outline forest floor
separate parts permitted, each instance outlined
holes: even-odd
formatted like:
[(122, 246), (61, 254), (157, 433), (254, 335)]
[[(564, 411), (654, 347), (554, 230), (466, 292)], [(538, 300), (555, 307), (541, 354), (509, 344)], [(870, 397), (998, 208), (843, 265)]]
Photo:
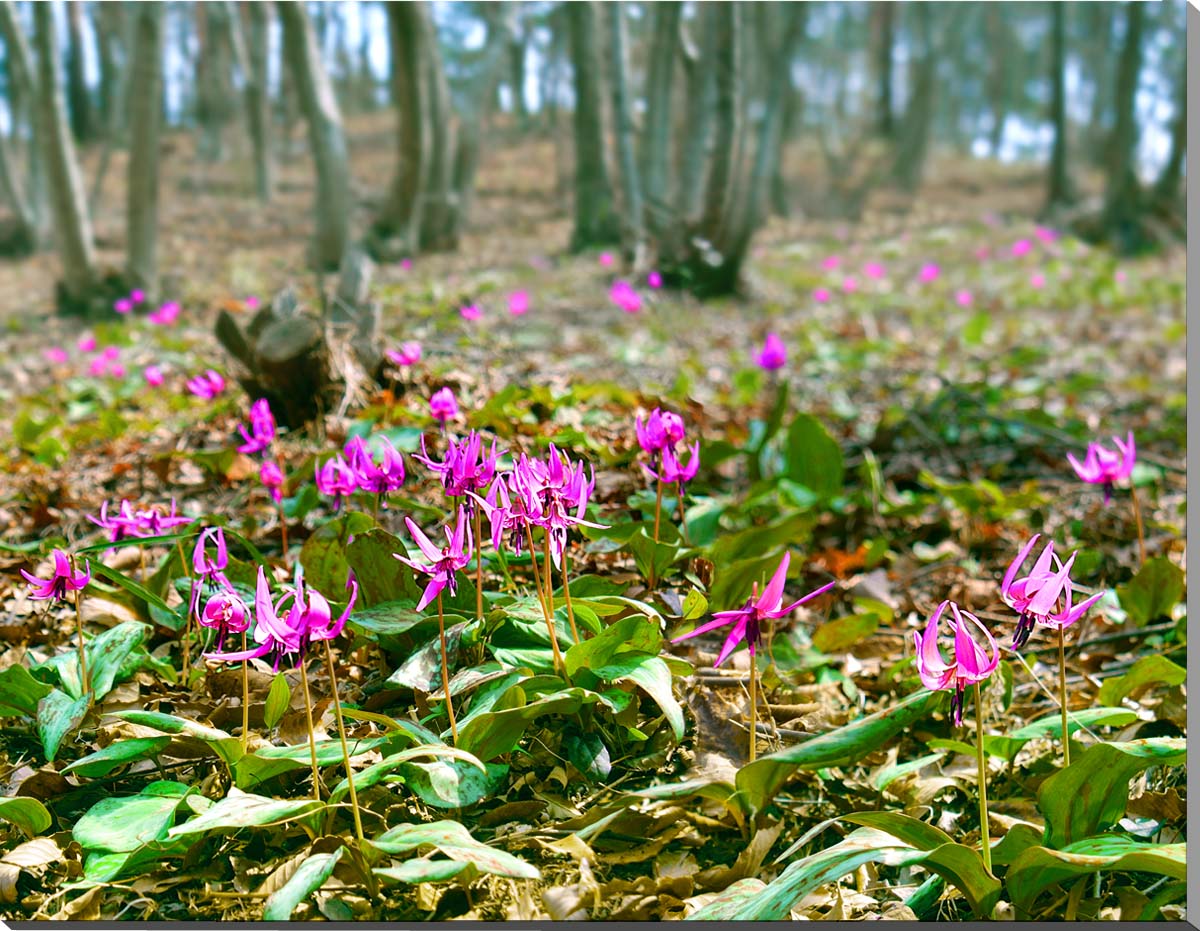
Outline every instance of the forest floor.
[[(973, 727), (953, 728), (943, 706), (880, 736), (844, 731), (868, 713), (900, 707), (918, 688), (911, 635), (947, 597), (978, 615), (1007, 647), (1015, 617), (1000, 597), (1000, 576), (1032, 532), (1077, 555), (1072, 580), (1105, 596), (1069, 633), (1066, 666), (1083, 766), (1092, 744), (1175, 740), (1185, 733), (1185, 270), (1182, 249), (1129, 261), (1035, 226), (1041, 171), (944, 158), (910, 211), (884, 193), (860, 223), (777, 218), (756, 240), (745, 295), (707, 303), (632, 281), (644, 300), (640, 313), (624, 314), (608, 297), (619, 271), (594, 252), (568, 256), (569, 198), (556, 189), (556, 146), (542, 138), (486, 151), (471, 227), (458, 252), (380, 266), (374, 284), (390, 346), (417, 339), (425, 354), (416, 370), (321, 427), (284, 437), (291, 543), (313, 579), (330, 535), (376, 526), (405, 540), (404, 513), (430, 527), (446, 513), (436, 481), (408, 455), (405, 497), (361, 527), (317, 500), (312, 488), (313, 455), (375, 428), (410, 453), (423, 430), (437, 447), (426, 399), (450, 385), (469, 425), (536, 453), (550, 441), (596, 467), (595, 518), (616, 530), (586, 531), (571, 551), (582, 594), (606, 625), (655, 618), (648, 651), (670, 657), (668, 697), (650, 691), (626, 713), (600, 712), (600, 686), (573, 684), (574, 710), (523, 716), (513, 746), (487, 756), (487, 785), (447, 797), (409, 768), (362, 793), (370, 836), (401, 824), (460, 820), (477, 840), (537, 867), (537, 879), (475, 847), (423, 841), (473, 868), (450, 877), (437, 860), (403, 860), (425, 883), (376, 874), (352, 851), (299, 897), (295, 918), (589, 918), (768, 917), (969, 917), (968, 899), (948, 885), (924, 901), (925, 867), (881, 860), (796, 886), (784, 867), (827, 848), (848, 825), (817, 831), (852, 811), (900, 811), (978, 847)], [(165, 503), (239, 533), (238, 558), (280, 565), (278, 521), (251, 459), (233, 451), (249, 404), (236, 385), (213, 402), (188, 395), (183, 382), (208, 368), (237, 372), (211, 335), (216, 314), (290, 286), (312, 307), (319, 282), (305, 267), (312, 186), (306, 157), (280, 164), (274, 201), (255, 204), (246, 154), (202, 166), (183, 136), (170, 139), (161, 195), (163, 291), (184, 309), (171, 328), (118, 317), (89, 326), (51, 316), (55, 256), (0, 262), (0, 430), (13, 441), (0, 451), (0, 673), (26, 665), (42, 688), (73, 698), (52, 657), (73, 657), (74, 612), (31, 600), (18, 569), (43, 572), (50, 549), (104, 543), (89, 517), (107, 502)], [(113, 569), (82, 607), (89, 634), (132, 629), (106, 692), (76, 717), (58, 753), (47, 751), (45, 728), (0, 698), (0, 795), (40, 800), (52, 822), (0, 817), (0, 917), (254, 919), (303, 864), (340, 851), (352, 828), (307, 812), (164, 839), (240, 789), (283, 800), (305, 797), (306, 755), (286, 775), (258, 770), (279, 746), (307, 746), (296, 673), (283, 720), (265, 727), (271, 672), (254, 671), (251, 728), (268, 738), (238, 762), (189, 731), (153, 753), (62, 771), (87, 754), (161, 734), (148, 723), (113, 716), (143, 709), (239, 735), (241, 674), (234, 666), (179, 682), (179, 562), (172, 544), (87, 553)], [(1008, 651), (986, 694), (994, 839), (1055, 823), (1037, 789), (1060, 765), (1055, 731), (1013, 736), (1020, 725), (1057, 718), (1057, 655), (1042, 631), (1021, 655)], [(780, 622), (759, 667), (771, 720), (761, 725), (760, 756), (843, 734), (855, 751), (788, 765), (781, 781), (748, 776), (745, 649), (714, 672), (719, 635), (668, 644), (707, 611), (738, 606), (788, 549), (795, 597), (833, 579), (838, 588)], [(412, 658), (427, 655), (428, 624), (382, 622), (369, 594), (338, 672), (354, 738), (367, 742), (358, 771), (403, 747), (385, 721), (415, 721)], [(1172, 869), (1112, 870), (1096, 881), (1018, 887), (1027, 840), (1008, 870), (999, 911), (1095, 918), (1180, 917)], [(685, 543), (668, 516), (665, 553), (631, 541), (654, 513), (654, 493), (639, 463), (634, 415), (659, 405), (679, 412), (702, 449), (702, 471), (688, 489)], [(1184, 766), (1132, 770), (1121, 827), (1172, 852), (1184, 841)], [(106, 796), (135, 797), (167, 782), (177, 792), (154, 841), (89, 847), (86, 813)], [(485, 555), (490, 582), (487, 675), (538, 666), (547, 652)], [(1134, 432), (1145, 560), (1127, 488), (1105, 495), (1077, 479), (1065, 455)], [(391, 120), (376, 115), (351, 122), (361, 229), (392, 174)], [(118, 266), (123, 253), (123, 153), (115, 154), (95, 223), (101, 262)], [(499, 710), (569, 701), (539, 678), (520, 695), (480, 689), (459, 711), (504, 731)], [(774, 377), (753, 364), (768, 330), (785, 340), (789, 363)], [(86, 330), (126, 368), (120, 377), (89, 376)], [(320, 734), (336, 739), (328, 676), (312, 664)], [(164, 386), (148, 387), (141, 373), (151, 363), (166, 370)], [(171, 607), (172, 616), (125, 583), (132, 577)], [(506, 299), (528, 291), (529, 313), (512, 317)], [(675, 708), (686, 709), (686, 734), (672, 732)], [(338, 755), (324, 778), (330, 788), (343, 776)], [(69, 359), (48, 364), (43, 352), (58, 345)], [(358, 573), (357, 550), (335, 556)], [(458, 311), (473, 302), (483, 315), (471, 322)]]

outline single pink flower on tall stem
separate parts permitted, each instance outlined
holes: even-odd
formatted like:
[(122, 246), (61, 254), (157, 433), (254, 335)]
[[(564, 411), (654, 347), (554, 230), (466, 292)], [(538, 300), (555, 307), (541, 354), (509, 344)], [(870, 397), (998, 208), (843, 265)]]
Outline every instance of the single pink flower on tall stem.
[[(1071, 452), (1067, 452), (1067, 459), (1081, 480), (1090, 484), (1099, 484), (1103, 486), (1105, 507), (1110, 503), (1112, 492), (1117, 482), (1131, 479), (1136, 461), (1136, 449), (1133, 432), (1129, 431), (1125, 442), (1114, 436), (1113, 441), (1117, 451), (1110, 450), (1098, 442), (1089, 442), (1083, 463), (1079, 461)], [(1139, 501), (1135, 485), (1130, 481), (1131, 502), (1134, 514), (1138, 537), (1140, 561), (1144, 563), (1146, 558), (1143, 525)]]
[(73, 592), (77, 631), (78, 660), (81, 690), (86, 695), (90, 689), (80, 605), (82, 592), (91, 580), (90, 563), (86, 561), (82, 572), (75, 569), (72, 557), (60, 549), (54, 549), (52, 554), (53, 568), (50, 578), (42, 579), (22, 569), (21, 573), (30, 587), (29, 599), (34, 600), (66, 600), (68, 592)]

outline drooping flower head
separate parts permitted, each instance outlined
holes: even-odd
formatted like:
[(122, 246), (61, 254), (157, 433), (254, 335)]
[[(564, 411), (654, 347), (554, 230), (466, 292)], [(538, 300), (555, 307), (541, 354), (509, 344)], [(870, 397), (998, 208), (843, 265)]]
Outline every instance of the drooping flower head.
[[(381, 434), (374, 439), (380, 453), (377, 460), (363, 437), (353, 437), (345, 446), (346, 457), (356, 477), (359, 489), (381, 496), (400, 489), (405, 479), (405, 469), (402, 456), (387, 437)], [(386, 508), (386, 499), (382, 503)]]
[(666, 484), (678, 484), (682, 495), (686, 483), (692, 480), (697, 473), (700, 462), (699, 448), (700, 444), (698, 439), (690, 449), (690, 456), (685, 466), (670, 447), (663, 450), (660, 467), (656, 473), (648, 464), (642, 463), (643, 469), (653, 478)]
[[(923, 685), (932, 690), (952, 689), (951, 710), (955, 726), (962, 724), (963, 696), (966, 686), (986, 680), (999, 664), (999, 650), (992, 635), (976, 616), (962, 609), (955, 603), (948, 600), (942, 602), (929, 619), (923, 633), (913, 632), (917, 669)], [(952, 613), (951, 630), (954, 636), (953, 662), (947, 664), (942, 656), (937, 640), (939, 622), (948, 605)]]
[(321, 494), (334, 499), (335, 510), (339, 509), (344, 499), (353, 494), (358, 487), (357, 477), (355, 472), (340, 454), (336, 454), (315, 469), (315, 479), (318, 490)]
[(224, 643), (225, 637), (230, 633), (241, 633), (249, 629), (250, 623), (250, 611), (241, 598), (231, 590), (221, 590), (207, 600), (202, 611), (196, 616), (200, 625), (217, 631), (215, 650), (219, 653)]
[(530, 301), (528, 292), (521, 290), (509, 294), (508, 305), (510, 314), (514, 316), (519, 316), (525, 314), (529, 309)]
[[(460, 441), (448, 440), (446, 454), (441, 462), (432, 459), (427, 452), (424, 435), (421, 439), (421, 455), (413, 455), (438, 476), (447, 495), (460, 498), (470, 492), (481, 492), (492, 482), (498, 460), (504, 454), (497, 450), (496, 439), (492, 440), (490, 451), (484, 449), (482, 437), (477, 431), (472, 430)], [(474, 505), (467, 503), (469, 509)]]
[(1028, 576), (1018, 578), (1018, 573), (1041, 536), (1036, 533), (1022, 548), (1005, 573), (1001, 586), (1003, 600), (1020, 615), (1011, 648), (1020, 649), (1026, 643), (1035, 625), (1058, 628), (1069, 626), (1082, 617), (1102, 596), (1102, 591), (1072, 607), (1073, 584), (1069, 575), (1077, 553), (1072, 553), (1066, 562), (1062, 562), (1054, 551), (1052, 542), (1048, 541)]
[(165, 375), (161, 367), (157, 365), (148, 365), (143, 370), (143, 376), (147, 384), (151, 387), (159, 387), (165, 382)]
[(1068, 460), (1082, 481), (1091, 484), (1100, 484), (1104, 486), (1106, 506), (1110, 501), (1113, 488), (1117, 482), (1129, 478), (1132, 474), (1136, 459), (1136, 451), (1133, 433), (1129, 430), (1125, 443), (1115, 436), (1112, 440), (1118, 451), (1113, 451), (1096, 442), (1089, 443), (1084, 461), (1080, 463), (1071, 452), (1066, 453)]
[(773, 371), (783, 367), (787, 361), (787, 354), (786, 347), (782, 339), (774, 332), (769, 332), (766, 337), (762, 348), (755, 356), (756, 363), (765, 370)]
[(203, 373), (188, 381), (187, 386), (190, 392), (196, 396), (209, 400), (213, 399), (220, 395), (226, 389), (226, 381), (221, 374), (212, 369), (208, 369)]
[(673, 446), (682, 441), (685, 435), (685, 428), (682, 418), (675, 413), (655, 408), (648, 416), (644, 423), (640, 414), (635, 418), (635, 429), (639, 444), (645, 452), (655, 456), (668, 446)]
[(388, 350), (384, 353), (390, 361), (399, 366), (408, 367), (416, 365), (422, 359), (422, 348), (420, 343), (415, 341), (407, 341), (400, 344), (399, 348), (395, 350)]
[(612, 302), (626, 313), (631, 314), (638, 313), (642, 307), (642, 299), (633, 286), (627, 281), (623, 279), (617, 279), (610, 288), (609, 297)]
[(783, 608), (782, 603), (787, 571), (790, 561), (790, 553), (785, 553), (773, 576), (759, 596), (757, 582), (753, 583), (751, 596), (741, 608), (713, 613), (713, 620), (670, 641), (674, 643), (732, 624), (731, 630), (724, 643), (714, 667), (719, 667), (733, 652), (740, 643), (747, 642), (750, 653), (754, 655), (761, 643), (762, 622), (767, 619), (786, 617), (797, 607), (829, 590), (837, 584), (837, 580), (831, 581)]
[(146, 508), (137, 509), (134, 513), (135, 523), (132, 529), (135, 536), (144, 537), (158, 536), (170, 532), (173, 528), (185, 526), (193, 522), (193, 518), (178, 514), (176, 501), (172, 499), (169, 512), (162, 505), (152, 505)]
[(525, 512), (539, 515), (530, 521), (543, 528), (549, 538), (551, 557), (555, 566), (559, 566), (566, 545), (568, 529), (581, 525), (601, 528), (605, 526), (585, 519), (584, 515), (594, 487), (594, 470), (585, 474), (583, 462), (574, 463), (551, 442), (545, 460), (531, 459), (523, 454), (510, 474), (510, 489), (515, 495), (526, 499)]
[(135, 514), (129, 501), (122, 500), (118, 508), (118, 513), (112, 516), (108, 515), (108, 501), (102, 502), (98, 516), (87, 515), (87, 519), (108, 532), (110, 542), (117, 543), (131, 536), (140, 536), (139, 530), (139, 519)]
[[(209, 527), (202, 531), (193, 550), (192, 560), (194, 581), (189, 608), (190, 613), (194, 615), (205, 585), (218, 585), (226, 590), (232, 588), (223, 571), (228, 566), (228, 553), (223, 529), (219, 527)], [(215, 551), (211, 556), (207, 548), (210, 541), (214, 546)]]
[(33, 575), (24, 569), (20, 570), (30, 587), (29, 599), (34, 600), (54, 599), (65, 600), (69, 591), (81, 591), (90, 581), (90, 563), (85, 561), (85, 568), (81, 571), (74, 570), (72, 558), (62, 550), (55, 548), (52, 553), (53, 569), (50, 579), (43, 579)]
[(282, 491), (284, 483), (284, 476), (278, 464), (270, 460), (263, 460), (260, 469), (260, 481), (270, 494), (276, 505), (282, 501)]
[(252, 455), (268, 450), (276, 437), (277, 428), (276, 421), (266, 398), (260, 398), (252, 404), (250, 414), (250, 432), (240, 423), (238, 428), (245, 442), (238, 448), (239, 452)]
[(468, 524), (466, 508), (459, 506), (454, 531), (447, 527), (443, 528), (447, 543), (439, 549), (410, 518), (406, 517), (405, 522), (411, 537), (427, 562), (412, 560), (399, 554), (393, 554), (395, 558), (415, 570), (431, 577), (415, 610), (421, 611), (446, 588), (452, 595), (457, 589), (457, 572), (469, 565), (473, 548), (472, 537)]
[(458, 416), (459, 410), (454, 394), (449, 387), (443, 387), (434, 393), (430, 399), (429, 405), (431, 416), (444, 427), (446, 422)]

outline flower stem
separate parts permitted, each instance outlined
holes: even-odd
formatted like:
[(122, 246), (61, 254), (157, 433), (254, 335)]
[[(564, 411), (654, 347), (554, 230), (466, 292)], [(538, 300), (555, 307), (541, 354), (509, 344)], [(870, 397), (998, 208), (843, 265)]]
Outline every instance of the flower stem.
[[(242, 748), (243, 754), (247, 753), (249, 725), (249, 691), (248, 660), (242, 660), (242, 708), (243, 712), (242, 719)], [(242, 650), (245, 651), (247, 647), (247, 639), (246, 632), (242, 631)]]
[(447, 642), (445, 633), (443, 607), (441, 593), (438, 593), (438, 609), (439, 631), (442, 659), (442, 681), (447, 711), (451, 729), (453, 743), (457, 745), (457, 727), (450, 692), (449, 683)]
[(568, 577), (569, 567), (569, 557), (565, 548), (562, 559), (562, 575), (564, 595), (568, 616), (573, 638), (575, 643), (579, 643), (580, 639), (575, 620), (569, 589), (569, 581)]
[(1058, 627), (1058, 648), (1060, 700), (1062, 720), (1062, 732), (1064, 763), (1064, 767), (1070, 765), (1070, 758), (1066, 680), (1065, 659), (1065, 636), (1063, 626)]
[(690, 547), (691, 545), (687, 529), (684, 502), (684, 492), (682, 483), (677, 484), (679, 514), (680, 528), (682, 539), (685, 545)]
[(282, 501), (278, 501), (277, 506), (279, 516), (281, 540), (282, 556), (285, 568), (288, 566), (288, 545), (287, 524)]
[(476, 577), (476, 597), (477, 619), (482, 620), (483, 616), (482, 565), (481, 519), (482, 515), (479, 508), (475, 506), (473, 517), (475, 540)]
[(978, 790), (981, 839), (981, 852), (985, 868), (989, 874), (992, 872), (986, 784), (987, 769), (984, 748), (983, 713), (979, 685), (976, 681), (974, 688), (977, 734)]
[(313, 780), (313, 794), (315, 800), (320, 801), (320, 786), (319, 769), (315, 746), (315, 736), (311, 702), (307, 679), (307, 671), (303, 660), (300, 665), (302, 690), (304, 699), (309, 738), (310, 752)]
[(659, 543), (661, 510), (663, 493), (663, 483), (660, 477), (657, 482), (654, 530), (654, 541)]
[(544, 617), (547, 625), (553, 651), (555, 670), (565, 672), (565, 668), (557, 640), (553, 619), (547, 606), (539, 572), (536, 552), (534, 548), (531, 529), (528, 522), (525, 527), (535, 584), (538, 594), (538, 600), (542, 607)]
[(90, 690), (90, 685), (87, 666), (86, 654), (81, 613), (81, 591), (75, 590), (75, 612), (76, 618), (80, 675), (81, 693), (86, 695)]
[(364, 840), (360, 811), (355, 788), (342, 711), (340, 707), (334, 661), (330, 642), (326, 640), (325, 645), (328, 670), (330, 678), (336, 719), (343, 755), (357, 838), (361, 845)]
[(1135, 519), (1139, 549), (1139, 560), (1140, 564), (1144, 564), (1146, 560), (1146, 555), (1143, 524), (1139, 498), (1135, 486), (1131, 485), (1130, 489), (1132, 506)]
[(190, 582), (189, 589), (188, 612), (182, 637), (183, 659), (183, 680), (186, 688), (190, 678), (190, 634), (195, 593), (196, 580), (188, 569), (187, 562), (183, 550), (181, 540), (176, 540), (177, 548), (182, 567)]
[(751, 650), (750, 655), (749, 689), (750, 693), (749, 716), (749, 761), (754, 762), (756, 758), (757, 693), (757, 676), (755, 651)]

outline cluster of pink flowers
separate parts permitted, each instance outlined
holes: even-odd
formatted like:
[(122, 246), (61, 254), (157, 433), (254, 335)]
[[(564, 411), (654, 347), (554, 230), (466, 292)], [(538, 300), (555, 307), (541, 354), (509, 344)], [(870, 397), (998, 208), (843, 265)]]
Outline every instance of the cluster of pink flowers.
[(170, 532), (174, 528), (192, 524), (193, 518), (178, 514), (176, 502), (172, 500), (168, 512), (161, 504), (135, 510), (128, 500), (122, 499), (114, 514), (109, 514), (108, 501), (103, 502), (98, 516), (88, 515), (88, 520), (108, 532), (110, 542), (117, 543), (131, 537), (137, 538), (154, 537)]
[(359, 490), (378, 495), (386, 507), (386, 495), (401, 487), (405, 479), (405, 469), (402, 456), (386, 436), (381, 434), (371, 438), (378, 453), (373, 452), (367, 440), (353, 436), (345, 445), (343, 450), (316, 467), (315, 475), (316, 485), (321, 494), (333, 498), (337, 510), (350, 495)]
[(429, 403), (430, 413), (434, 420), (438, 422), (444, 432), (446, 422), (456, 418), (459, 414), (459, 409), (453, 391), (448, 387), (443, 387), (432, 395)]
[(690, 448), (690, 454), (687, 464), (683, 463), (677, 451), (681, 446), (687, 451), (684, 422), (680, 416), (672, 412), (655, 408), (644, 421), (639, 413), (635, 421), (635, 429), (639, 444), (651, 459), (651, 463), (642, 465), (649, 475), (666, 484), (678, 484), (682, 493), (684, 485), (696, 476), (700, 460), (698, 439)]
[(623, 311), (628, 314), (638, 313), (642, 307), (642, 299), (634, 287), (627, 281), (623, 279), (618, 279), (611, 286), (609, 292), (609, 299)]
[(212, 369), (208, 369), (203, 373), (191, 379), (186, 383), (189, 391), (196, 396), (208, 400), (213, 400), (224, 392), (227, 386), (224, 376)]
[(113, 310), (120, 314), (128, 314), (136, 307), (143, 303), (145, 299), (145, 295), (143, 291), (139, 289), (133, 289), (129, 294), (114, 301)]
[(406, 368), (414, 366), (422, 360), (422, 348), (420, 343), (415, 341), (407, 341), (400, 344), (399, 349), (390, 349), (385, 351), (386, 358), (394, 364), (401, 367)]

